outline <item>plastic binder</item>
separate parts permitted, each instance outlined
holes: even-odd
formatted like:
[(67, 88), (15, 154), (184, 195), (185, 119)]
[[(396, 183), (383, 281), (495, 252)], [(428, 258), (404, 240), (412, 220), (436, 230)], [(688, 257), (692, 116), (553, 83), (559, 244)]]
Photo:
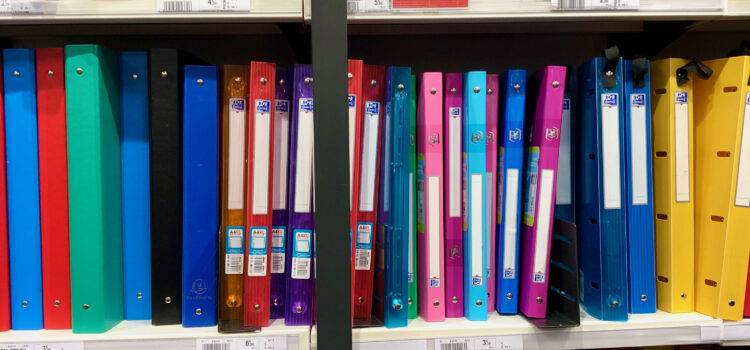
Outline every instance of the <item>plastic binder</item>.
[(146, 320), (151, 318), (150, 212), (149, 179), (149, 123), (148, 52), (120, 52), (120, 116), (122, 191), (123, 252), (124, 318), (128, 320)]
[(575, 105), (577, 93), (575, 81), (577, 80), (575, 68), (571, 66), (566, 66), (566, 82), (560, 133), (560, 144), (558, 160), (558, 169), (556, 189), (555, 214), (555, 218), (571, 222), (575, 222), (575, 215), (574, 198), (575, 192), (574, 187), (575, 183), (574, 178), (575, 168), (574, 164), (575, 152), (575, 145), (573, 141), (576, 137), (576, 126), (574, 123), (576, 114)]
[(121, 173), (119, 121), (118, 58), (115, 52), (97, 45), (67, 45), (65, 49), (65, 61), (68, 157), (68, 173), (71, 262), (72, 324), (74, 333), (95, 333), (107, 331), (123, 319), (123, 286), (121, 200)]
[(554, 203), (560, 130), (566, 71), (564, 66), (547, 66), (537, 73), (534, 87), (528, 90), (536, 92), (536, 97), (528, 100), (529, 105), (536, 104), (533, 113), (527, 113), (528, 118), (527, 127), (529, 137), (527, 143), (525, 194), (522, 221), (522, 237), (523, 257), (520, 272), (520, 294), (519, 307), (521, 312), (529, 318), (545, 318), (547, 303), (547, 289), (549, 281), (549, 255), (552, 238), (552, 227), (554, 215)]
[(426, 322), (439, 322), (445, 320), (444, 263), (443, 201), (443, 135), (442, 111), (443, 93), (442, 72), (427, 72), (420, 75), (420, 81), (417, 116), (417, 184), (418, 238), (419, 312)]
[(501, 83), (498, 163), (497, 198), (497, 235), (496, 288), (497, 292), (496, 309), (500, 314), (516, 314), (518, 310), (520, 229), (522, 206), (524, 137), (527, 74), (525, 70), (512, 69), (506, 72), (502, 77)]
[(354, 318), (358, 301), (356, 295), (356, 271), (369, 267), (368, 262), (370, 255), (366, 249), (359, 249), (357, 246), (371, 244), (374, 226), (365, 222), (360, 226), (359, 221), (361, 181), (361, 174), (364, 170), (361, 166), (363, 154), (363, 107), (362, 100), (363, 84), (363, 61), (351, 59), (348, 62), (348, 96), (347, 105), (348, 109), (349, 181), (350, 229), (349, 235), (352, 246), (350, 255), (351, 261), (350, 268), (351, 276), (350, 280), (351, 286), (352, 317)]
[(444, 229), (445, 269), (446, 317), (464, 317), (463, 272), (463, 229), (462, 206), (462, 133), (464, 112), (463, 107), (463, 76), (459, 73), (446, 73), (444, 77), (444, 124), (444, 194)]
[(37, 101), (39, 176), (39, 194), (41, 222), (43, 306), (44, 328), (49, 329), (71, 329), (70, 300), (70, 270), (68, 208), (67, 158), (64, 59), (64, 52), (62, 48), (44, 48), (36, 50)]
[[(9, 258), (8, 233), (6, 167), (5, 127), (5, 119), (4, 108), (5, 102), (3, 91), (0, 91), (0, 331), (10, 330), (11, 326), (10, 283)], [(0, 73), (0, 86), (3, 86), (3, 75)]]
[(408, 318), (413, 319), (418, 317), (418, 305), (419, 301), (418, 292), (418, 285), (417, 281), (419, 277), (417, 262), (417, 255), (418, 251), (417, 242), (417, 190), (416, 186), (417, 176), (416, 170), (417, 162), (416, 148), (417, 138), (416, 132), (417, 128), (417, 119), (416, 114), (417, 110), (416, 95), (417, 83), (415, 75), (411, 75), (410, 96), (410, 105), (411, 103), (410, 117), (409, 168), (409, 193), (410, 197), (409, 204), (409, 218), (408, 222), (409, 228), (408, 283)]
[(487, 130), (486, 137), (486, 189), (487, 195), (486, 216), (486, 233), (485, 246), (487, 258), (486, 265), (487, 272), (486, 277), (488, 301), (487, 308), (489, 313), (495, 311), (495, 266), (496, 248), (495, 244), (497, 217), (495, 214), (497, 210), (497, 160), (498, 144), (497, 140), (499, 111), (499, 76), (496, 74), (487, 74), (486, 126)]

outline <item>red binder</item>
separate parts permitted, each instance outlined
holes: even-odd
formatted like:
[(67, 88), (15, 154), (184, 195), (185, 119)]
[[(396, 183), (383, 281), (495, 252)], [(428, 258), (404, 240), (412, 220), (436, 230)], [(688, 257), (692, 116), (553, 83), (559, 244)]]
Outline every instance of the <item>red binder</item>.
[(355, 256), (355, 276), (354, 315), (355, 319), (370, 319), (372, 314), (372, 306), (374, 267), (374, 243), (376, 239), (379, 178), (381, 153), (381, 138), (384, 122), (384, 104), (385, 66), (364, 65), (362, 77), (362, 100), (359, 104), (363, 115), (359, 118), (362, 122), (360, 162), (354, 165), (360, 168), (360, 175), (359, 200), (356, 204), (358, 210), (358, 214), (355, 220), (356, 225)]
[(69, 255), (67, 153), (66, 130), (66, 113), (64, 65), (64, 53), (62, 48), (36, 49), (37, 106), (40, 206), (42, 262), (43, 303), (44, 329), (71, 329), (70, 255)]
[[(360, 171), (362, 124), (361, 118), (362, 114), (362, 105), (360, 101), (362, 97), (362, 83), (363, 61), (350, 59), (348, 62), (348, 108), (349, 154), (350, 217), (351, 265), (351, 292), (353, 305), (358, 305), (355, 296), (355, 259), (357, 223), (359, 212), (358, 208), (360, 189)], [(355, 307), (352, 307), (352, 317), (354, 317)]]
[(7, 202), (6, 177), (5, 137), (4, 112), (4, 99), (2, 74), (0, 74), (0, 332), (11, 329), (10, 308), (9, 265), (8, 242)]
[(271, 198), (272, 194), (273, 125), (272, 108), (275, 92), (275, 74), (276, 68), (274, 63), (260, 62), (250, 62), (249, 107), (247, 134), (247, 145), (246, 248), (246, 275), (244, 281), (244, 295), (245, 303), (244, 326), (264, 327), (269, 325), (270, 311), (270, 279), (272, 208)]

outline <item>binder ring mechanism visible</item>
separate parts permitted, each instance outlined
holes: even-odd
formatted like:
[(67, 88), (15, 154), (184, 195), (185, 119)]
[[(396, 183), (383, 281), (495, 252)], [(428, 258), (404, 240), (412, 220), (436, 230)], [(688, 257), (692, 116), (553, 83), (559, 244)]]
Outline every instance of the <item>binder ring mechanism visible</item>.
[(609, 48), (605, 49), (604, 54), (606, 61), (603, 71), (603, 84), (602, 84), (604, 88), (612, 88), (616, 86), (616, 80), (615, 73), (621, 56), (619, 50), (618, 46), (614, 46)]
[(685, 84), (689, 81), (688, 72), (692, 72), (693, 74), (698, 76), (701, 80), (706, 80), (713, 74), (713, 70), (707, 66), (702, 62), (696, 58), (693, 58), (690, 62), (681, 67), (676, 70), (676, 77), (678, 86)]

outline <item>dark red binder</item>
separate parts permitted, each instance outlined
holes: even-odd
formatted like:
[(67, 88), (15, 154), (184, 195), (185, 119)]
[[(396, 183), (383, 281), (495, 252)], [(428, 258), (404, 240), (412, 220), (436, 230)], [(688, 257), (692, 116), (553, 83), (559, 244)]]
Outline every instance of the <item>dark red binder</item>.
[(0, 74), (0, 332), (11, 329), (10, 306), (9, 265), (8, 244), (7, 200), (6, 177), (6, 171), (4, 109), (4, 99), (2, 74)]
[(43, 311), (44, 329), (71, 329), (70, 257), (69, 253), (68, 196), (65, 87), (64, 66), (64, 54), (62, 48), (36, 49), (37, 109), (40, 205), (43, 299)]

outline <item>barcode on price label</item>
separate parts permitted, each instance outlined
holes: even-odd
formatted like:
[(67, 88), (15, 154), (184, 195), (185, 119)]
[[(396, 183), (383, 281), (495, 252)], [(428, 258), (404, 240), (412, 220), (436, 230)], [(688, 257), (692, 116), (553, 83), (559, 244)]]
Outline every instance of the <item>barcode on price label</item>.
[(436, 339), (435, 343), (435, 350), (523, 350), (523, 340), (522, 336), (492, 336), (490, 337), (462, 338)]
[(563, 10), (637, 10), (639, 7), (639, 0), (551, 0), (552, 9)]
[(221, 12), (244, 11), (250, 11), (250, 0), (224, 0), (220, 1), (212, 0), (157, 0), (158, 12), (174, 13), (197, 12)]
[(196, 350), (287, 350), (287, 341), (286, 337), (244, 337), (242, 338), (221, 338), (199, 339), (196, 340)]
[(386, 11), (390, 10), (391, 6), (390, 0), (347, 0), (347, 9), (348, 13), (371, 12), (382, 11)]
[(201, 348), (201, 350), (231, 350), (230, 348), (230, 344), (203, 344)]

